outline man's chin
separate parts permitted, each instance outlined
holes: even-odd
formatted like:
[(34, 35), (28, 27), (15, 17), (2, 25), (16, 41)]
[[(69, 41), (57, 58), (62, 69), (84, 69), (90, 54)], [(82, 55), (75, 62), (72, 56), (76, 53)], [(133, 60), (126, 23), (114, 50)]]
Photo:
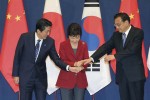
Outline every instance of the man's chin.
[(48, 38), (46, 37), (42, 38), (44, 39)]

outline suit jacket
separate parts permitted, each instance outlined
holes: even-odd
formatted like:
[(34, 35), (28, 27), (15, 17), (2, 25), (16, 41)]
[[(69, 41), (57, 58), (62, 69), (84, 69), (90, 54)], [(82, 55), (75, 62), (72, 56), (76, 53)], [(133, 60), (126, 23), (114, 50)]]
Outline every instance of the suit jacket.
[[(73, 67), (75, 62), (85, 59), (89, 58), (88, 54), (88, 50), (87, 45), (86, 43), (80, 40), (78, 44), (78, 47), (75, 55), (74, 52), (72, 48), (69, 40), (65, 41), (60, 44), (60, 51), (59, 49), (60, 58), (66, 63)], [(65, 70), (61, 70), (56, 84), (58, 87), (69, 88), (74, 88), (76, 84), (78, 88), (86, 88), (88, 84), (87, 83), (86, 75), (85, 74), (85, 70), (83, 70), (76, 74), (76, 73), (64, 71)], [(84, 66), (85, 68), (88, 66)]]
[(19, 85), (22, 86), (26, 86), (26, 85), (33, 77), (33, 73), (36, 73), (36, 77), (38, 77), (41, 82), (42, 82), (45, 87), (47, 87), (47, 78), (46, 65), (45, 61), (48, 55), (49, 55), (52, 60), (53, 60), (56, 65), (65, 70), (67, 65), (63, 62), (60, 59), (55, 49), (55, 44), (53, 39), (49, 37), (48, 37), (45, 39), (44, 39), (40, 49), (38, 57), (35, 63), (35, 33), (25, 33), (21, 35), (17, 45), (15, 54), (14, 59), (13, 70), (12, 75), (15, 76), (19, 76)]
[(124, 47), (123, 46), (122, 37), (122, 33), (116, 32), (115, 31), (110, 39), (110, 40), (100, 47), (98, 49), (92, 56), (94, 60), (95, 61), (105, 54), (108, 53), (114, 48), (116, 49), (116, 54), (114, 55), (116, 59), (116, 81), (117, 83), (121, 81), (123, 73), (126, 76), (129, 81), (132, 81), (145, 80), (144, 69), (144, 67), (142, 57), (141, 50), (142, 52), (142, 43), (144, 36), (143, 30), (136, 28), (133, 26), (131, 26), (131, 28), (127, 37)]

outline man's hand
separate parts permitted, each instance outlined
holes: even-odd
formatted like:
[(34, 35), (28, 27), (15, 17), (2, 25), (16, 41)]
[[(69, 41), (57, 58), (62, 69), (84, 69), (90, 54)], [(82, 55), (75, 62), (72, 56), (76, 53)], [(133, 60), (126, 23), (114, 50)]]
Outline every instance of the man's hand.
[(109, 62), (110, 60), (114, 60), (115, 59), (114, 55), (107, 55), (104, 59), (105, 62)]
[(19, 77), (13, 77), (15, 84), (19, 84)]
[(83, 65), (84, 64), (84, 60), (80, 60), (80, 61), (74, 63), (75, 68), (76, 67), (79, 67)]
[(92, 62), (92, 58), (89, 58), (84, 60), (84, 65), (89, 64)]
[(69, 67), (69, 71), (76, 73), (77, 73), (84, 69), (84, 67)]

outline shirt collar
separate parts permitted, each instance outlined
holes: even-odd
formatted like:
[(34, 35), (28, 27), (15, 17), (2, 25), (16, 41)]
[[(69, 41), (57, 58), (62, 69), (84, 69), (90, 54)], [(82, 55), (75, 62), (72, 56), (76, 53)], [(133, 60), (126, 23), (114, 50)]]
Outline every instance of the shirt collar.
[(125, 33), (127, 37), (131, 28), (131, 24), (130, 26), (126, 32)]
[(35, 32), (35, 41), (40, 40), (42, 41), (44, 39), (39, 39), (37, 35), (37, 32)]

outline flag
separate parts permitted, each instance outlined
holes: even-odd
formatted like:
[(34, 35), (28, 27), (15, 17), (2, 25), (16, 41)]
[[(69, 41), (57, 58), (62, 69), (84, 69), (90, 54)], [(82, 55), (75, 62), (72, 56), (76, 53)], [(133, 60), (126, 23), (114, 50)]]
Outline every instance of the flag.
[(1, 70), (1, 50), (0, 52), (0, 72)]
[[(138, 4), (137, 0), (121, 0), (120, 11), (120, 12), (124, 12), (128, 14), (130, 18), (130, 23), (136, 27), (141, 28), (140, 17), (139, 13)], [(142, 55), (144, 67), (145, 72), (145, 76), (148, 77), (148, 70), (146, 60), (146, 56), (144, 44), (144, 40), (143, 42), (142, 45)], [(114, 68), (116, 65), (116, 63), (113, 63), (112, 66), (114, 70), (116, 68)]]
[[(83, 12), (82, 17), (82, 38), (80, 38), (88, 44), (88, 46), (89, 54), (92, 55), (97, 48), (103, 44), (104, 44), (105, 40), (104, 39), (104, 35), (103, 31), (101, 15), (100, 11), (99, 2), (98, 0), (85, 0)], [(88, 84), (87, 90), (89, 91), (90, 95), (92, 95), (94, 94), (106, 86), (111, 82), (110, 70), (109, 69), (109, 64), (104, 62), (104, 55), (100, 60), (100, 62), (92, 64), (86, 69), (86, 73)]]
[(1, 70), (1, 49), (0, 51), (0, 72)]
[(147, 65), (150, 71), (150, 46), (149, 48), (148, 57), (147, 61)]
[(7, 5), (9, 3), (5, 0), (5, 2), (4, 0), (0, 0), (0, 2), (2, 2), (4, 3), (1, 3), (0, 8), (0, 22), (1, 20), (0, 25), (0, 72), (1, 70), (1, 48), (3, 35), (4, 27), (5, 18)]
[(5, 26), (4, 31), (2, 44), (1, 53), (1, 64), (2, 66), (1, 71), (3, 75), (11, 87), (15, 92), (19, 91), (19, 89), (17, 85), (15, 85), (15, 84), (12, 77), (12, 72), (13, 62), (16, 46), (18, 41), (21, 34), (22, 33), (27, 32), (27, 26), (26, 22), (25, 13), (23, 5), (23, 1), (21, 0), (8, 0), (8, 6), (7, 10)]
[[(46, 0), (45, 3), (44, 11), (43, 16), (45, 18), (51, 21), (52, 23), (52, 27), (51, 31), (50, 36), (51, 37), (55, 40), (55, 44), (57, 52), (58, 53), (60, 43), (65, 40), (65, 35), (64, 28), (63, 24), (62, 17), (61, 13), (59, 0)], [(55, 86), (57, 85), (56, 84), (57, 80), (60, 70), (51, 60), (49, 57), (46, 60), (47, 71), (48, 79), (48, 88), (47, 90), (48, 94), (51, 94), (59, 88)]]

